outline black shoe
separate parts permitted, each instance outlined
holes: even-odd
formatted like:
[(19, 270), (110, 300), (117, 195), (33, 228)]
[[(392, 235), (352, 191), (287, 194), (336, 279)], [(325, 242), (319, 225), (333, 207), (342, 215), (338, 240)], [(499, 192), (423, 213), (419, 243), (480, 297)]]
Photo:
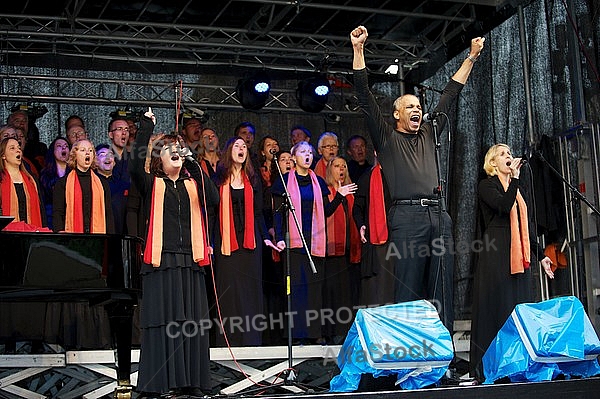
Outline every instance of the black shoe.
[(460, 377), (454, 368), (448, 368), (446, 372), (442, 377), (440, 380), (441, 385), (444, 386), (458, 386), (462, 381)]

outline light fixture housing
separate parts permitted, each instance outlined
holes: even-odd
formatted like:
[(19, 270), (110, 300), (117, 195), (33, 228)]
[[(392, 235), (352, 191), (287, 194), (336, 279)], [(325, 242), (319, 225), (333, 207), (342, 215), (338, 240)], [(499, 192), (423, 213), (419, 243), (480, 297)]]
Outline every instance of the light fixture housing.
[(328, 79), (324, 76), (317, 76), (306, 79), (299, 82), (296, 92), (296, 97), (300, 108), (306, 112), (317, 113), (323, 110), (328, 100), (328, 98), (331, 88)]
[(258, 110), (265, 106), (266, 102), (269, 97), (270, 89), (270, 79), (266, 73), (262, 71), (248, 78), (240, 79), (236, 88), (236, 95), (243, 108), (250, 110)]

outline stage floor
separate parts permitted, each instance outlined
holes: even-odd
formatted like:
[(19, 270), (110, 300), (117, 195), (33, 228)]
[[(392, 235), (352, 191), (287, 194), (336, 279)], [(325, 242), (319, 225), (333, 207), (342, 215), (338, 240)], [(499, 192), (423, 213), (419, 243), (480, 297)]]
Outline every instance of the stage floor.
[(255, 397), (279, 399), (327, 398), (354, 399), (436, 399), (440, 398), (449, 399), (499, 399), (514, 398), (575, 399), (597, 399), (600, 395), (600, 377), (566, 380), (544, 382), (516, 383), (468, 386), (444, 386), (414, 390), (398, 390), (348, 393), (331, 393), (323, 392), (288, 394), (248, 394), (241, 393), (231, 396), (216, 396), (214, 397)]
[[(543, 382), (509, 383), (489, 385), (459, 386), (455, 383), (414, 390), (399, 390), (394, 387), (395, 377), (373, 378), (369, 375), (364, 376), (357, 391), (350, 393), (328, 393), (329, 380), (340, 371), (334, 361), (339, 347), (333, 346), (294, 347), (293, 369), (297, 372), (296, 384), (270, 385), (282, 381), (288, 368), (287, 347), (232, 348), (236, 361), (232, 361), (232, 355), (227, 348), (211, 348), (211, 377), (213, 384), (212, 398), (246, 398), (250, 397), (271, 398), (336, 398), (427, 399), (431, 398), (460, 399), (488, 399), (521, 397), (526, 398), (561, 399), (600, 398), (600, 377)], [(43, 354), (0, 354), (0, 398), (19, 398), (38, 399), (58, 397), (68, 399), (76, 398), (97, 399), (111, 398), (116, 387), (113, 350), (95, 351), (69, 351), (65, 353)], [(132, 384), (136, 384), (139, 350), (132, 350)], [(467, 362), (458, 362), (459, 375), (465, 371), (459, 366)], [(133, 391), (132, 398), (137, 399), (141, 396)], [(179, 396), (176, 398), (196, 398), (192, 396)]]

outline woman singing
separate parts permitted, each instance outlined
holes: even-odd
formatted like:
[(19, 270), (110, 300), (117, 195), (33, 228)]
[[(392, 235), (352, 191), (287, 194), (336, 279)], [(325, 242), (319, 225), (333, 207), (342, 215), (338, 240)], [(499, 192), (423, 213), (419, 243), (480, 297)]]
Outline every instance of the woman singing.
[(42, 197), (44, 201), (45, 210), (49, 228), (53, 227), (52, 219), (53, 205), (53, 193), (56, 182), (62, 177), (70, 171), (67, 163), (70, 150), (70, 145), (66, 138), (58, 136), (52, 141), (46, 154), (45, 164), (40, 173), (40, 182), (42, 189)]
[(26, 169), (23, 163), (23, 157), (22, 150), (17, 140), (13, 138), (5, 138), (0, 141), (0, 183), (1, 187), (0, 208), (2, 215), (13, 216), (15, 221), (23, 221), (31, 225), (38, 227), (46, 227), (46, 222), (45, 213), (42, 208), (43, 204), (38, 183)]
[(75, 142), (69, 156), (67, 164), (72, 170), (56, 182), (53, 195), (53, 231), (58, 232), (91, 233), (114, 233), (114, 222), (111, 204), (110, 189), (107, 182), (100, 179), (92, 170), (95, 166), (96, 153), (93, 143), (86, 139)]
[(470, 360), (471, 375), (483, 381), (481, 360), (488, 347), (516, 305), (533, 300), (530, 263), (542, 258), (541, 264), (548, 277), (553, 278), (550, 259), (542, 256), (543, 252), (538, 247), (535, 235), (531, 234), (535, 229), (530, 229), (529, 212), (522, 193), (524, 186), (520, 179), (521, 159), (513, 157), (508, 146), (504, 144), (498, 144), (491, 147), (485, 155), (484, 169), (488, 177), (479, 183), (478, 194), (483, 226), (483, 242), (494, 243), (480, 252), (478, 264), (474, 276), (474, 281)]
[[(328, 200), (329, 190), (324, 180), (318, 176), (310, 169), (313, 159), (314, 148), (308, 143), (303, 141), (295, 144), (291, 151), (295, 161), (295, 168), (283, 176), (299, 222), (299, 226), (306, 241), (308, 251), (312, 256), (317, 273), (313, 273), (297, 227), (291, 214), (277, 212), (274, 216), (275, 235), (278, 247), (282, 250), (286, 247), (284, 235), (289, 225), (292, 312), (294, 316), (292, 337), (303, 341), (315, 341), (322, 338), (322, 324), (320, 319), (309, 321), (315, 314), (320, 315), (322, 307), (322, 276), (326, 251), (326, 217), (331, 216), (346, 195), (355, 193), (356, 188), (355, 184), (341, 186), (332, 201)], [(283, 202), (285, 190), (281, 181), (275, 180), (272, 186), (274, 209), (280, 209)], [(282, 255), (285, 264), (286, 255)]]
[(147, 204), (149, 214), (142, 270), (141, 335), (141, 350), (137, 390), (146, 393), (200, 395), (211, 390), (209, 367), (209, 333), (201, 328), (202, 321), (208, 318), (208, 312), (204, 265), (208, 265), (211, 250), (207, 244), (207, 232), (204, 213), (204, 205), (213, 206), (218, 203), (218, 194), (214, 185), (195, 162), (186, 161), (184, 169), (183, 151), (176, 135), (165, 135), (155, 141), (152, 150), (149, 173), (144, 170), (145, 154), (154, 125), (154, 116), (149, 110), (142, 119), (129, 164), (132, 180)]
[[(262, 257), (262, 244), (277, 249), (270, 239), (263, 216), (262, 201), (262, 187), (260, 183), (260, 177), (253, 169), (246, 143), (241, 137), (234, 137), (227, 142), (216, 172), (220, 192), (219, 217), (220, 234), (215, 242), (215, 275), (218, 299), (224, 324), (224, 332), (230, 345), (245, 346), (257, 346), (262, 344), (262, 329), (254, 328), (260, 320), (255, 317), (264, 315), (263, 300)], [(234, 320), (250, 320), (238, 326), (234, 328)], [(217, 342), (223, 343), (225, 336), (217, 333)]]
[[(357, 303), (359, 294), (357, 289), (358, 281), (355, 286), (351, 279), (353, 268), (358, 269), (360, 265), (361, 253), (361, 243), (360, 236), (353, 217), (354, 195), (348, 194), (342, 199), (342, 203), (326, 221), (327, 237), (327, 254), (325, 262), (323, 290), (323, 303), (324, 307), (333, 311), (337, 316), (333, 323), (327, 322), (324, 327), (325, 336), (331, 343), (340, 343), (346, 335), (354, 318), (353, 305)], [(342, 186), (351, 184), (347, 166), (346, 160), (340, 157), (334, 157), (328, 163), (326, 169), (326, 182), (330, 191), (329, 198), (332, 202)]]

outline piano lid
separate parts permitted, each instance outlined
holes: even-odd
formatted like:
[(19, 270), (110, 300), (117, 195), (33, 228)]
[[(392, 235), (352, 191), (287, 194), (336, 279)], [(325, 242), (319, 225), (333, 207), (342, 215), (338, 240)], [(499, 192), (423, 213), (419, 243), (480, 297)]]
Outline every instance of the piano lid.
[(77, 288), (105, 288), (120, 289), (127, 288), (140, 289), (139, 273), (142, 261), (142, 240), (136, 237), (107, 234), (44, 233), (1, 232), (0, 234), (0, 253), (4, 254), (0, 260), (0, 286), (5, 287), (56, 288), (68, 289)]

